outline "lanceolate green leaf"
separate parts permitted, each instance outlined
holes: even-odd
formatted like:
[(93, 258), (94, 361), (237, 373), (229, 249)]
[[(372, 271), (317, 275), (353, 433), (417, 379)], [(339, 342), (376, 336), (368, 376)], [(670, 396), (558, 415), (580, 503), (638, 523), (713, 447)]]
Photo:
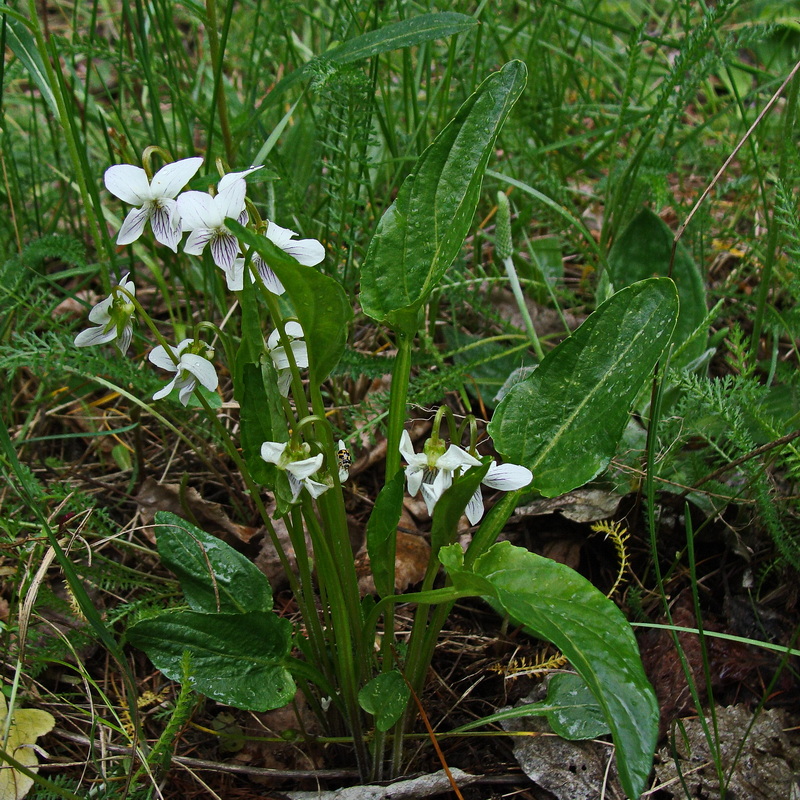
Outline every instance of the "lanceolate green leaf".
[(383, 215), (368, 249), (361, 274), (361, 303), (366, 314), (410, 335), (416, 332), (417, 313), (458, 253), (469, 230), (477, 204), (484, 172), (494, 147), (495, 140), (508, 114), (524, 88), (527, 72), (523, 62), (512, 61), (486, 79), (477, 90), (461, 107), (454, 118), (423, 153), (401, 187), (396, 200)]
[[(641, 210), (628, 226), (616, 240), (608, 256), (608, 274), (616, 290), (649, 277), (665, 277), (669, 275), (673, 236), (672, 230), (652, 211), (646, 208)], [(691, 255), (680, 242), (677, 247), (671, 276), (676, 284), (680, 301), (680, 308), (676, 322), (674, 338), (676, 346), (680, 346), (692, 335), (705, 318), (707, 313), (705, 288), (699, 271)], [(694, 340), (683, 354), (683, 363), (693, 360), (705, 352), (706, 340), (704, 335)]]
[[(619, 609), (587, 580), (566, 566), (502, 541), (492, 546), (473, 566), (474, 573), (482, 577), (494, 590), (487, 599), (533, 633), (557, 646), (586, 683), (600, 707), (614, 738), (620, 781), (629, 798), (639, 798), (650, 772), (658, 731), (659, 710), (655, 694), (644, 672), (635, 638), (629, 624)], [(440, 550), (440, 558), (457, 589), (463, 583), (469, 589), (471, 573), (463, 569), (463, 553), (458, 545)]]
[(160, 511), (155, 514), (157, 548), (164, 564), (177, 575), (187, 601), (194, 610), (206, 612), (236, 613), (250, 611), (268, 611), (272, 609), (272, 592), (268, 579), (251, 561), (224, 542), (173, 513)]
[[(35, 42), (34, 38), (28, 29), (9, 12), (6, 18), (6, 33), (8, 44), (13, 52), (25, 66), (28, 72), (54, 116), (58, 116), (57, 104), (51, 87), (47, 79), (46, 70)], [(6, 13), (4, 8), (0, 8), (0, 13)]]
[(183, 674), (181, 664), (184, 652), (189, 651), (192, 686), (199, 692), (222, 703), (249, 710), (264, 711), (285, 706), (295, 694), (296, 687), (284, 664), (291, 647), (291, 623), (268, 612), (251, 612), (240, 614), (208, 614), (191, 611), (169, 611), (137, 623), (128, 630), (127, 637), (132, 644), (146, 653), (154, 665), (171, 680), (180, 681)]
[(239, 239), (261, 255), (277, 275), (285, 287), (297, 317), (304, 331), (310, 359), (309, 376), (311, 381), (319, 386), (338, 362), (345, 348), (347, 337), (347, 329), (353, 314), (348, 298), (340, 284), (312, 267), (303, 266), (264, 237), (256, 234), (230, 218), (225, 223)]
[(592, 314), (579, 329), (552, 351), (535, 371), (509, 391), (497, 408), (488, 430), (505, 461), (526, 465), (534, 474), (532, 486), (545, 496), (554, 497), (584, 484), (598, 474), (612, 458), (629, 416), (630, 409), (643, 384), (651, 375), (655, 364), (669, 342), (678, 312), (678, 299), (674, 283), (668, 278), (654, 278), (637, 283), (615, 294)]

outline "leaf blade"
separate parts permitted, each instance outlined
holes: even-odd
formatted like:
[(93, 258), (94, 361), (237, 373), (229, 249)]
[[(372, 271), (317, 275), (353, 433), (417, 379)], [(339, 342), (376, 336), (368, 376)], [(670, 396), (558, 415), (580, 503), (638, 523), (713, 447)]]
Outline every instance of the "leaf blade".
[(184, 652), (190, 652), (191, 683), (197, 691), (215, 700), (247, 710), (264, 711), (281, 707), (291, 700), (297, 688), (284, 664), (291, 648), (291, 623), (270, 613), (252, 611), (242, 614), (208, 614), (192, 611), (166, 611), (155, 617), (138, 622), (128, 629), (127, 636), (132, 644), (146, 653), (155, 666), (171, 680), (180, 681), (183, 675), (182, 661)]
[(678, 298), (674, 284), (669, 278), (654, 278), (637, 283), (618, 292), (596, 310), (573, 334), (547, 355), (542, 364), (524, 380), (513, 387), (498, 405), (488, 430), (504, 460), (527, 466), (534, 474), (533, 487), (546, 497), (558, 496), (591, 480), (608, 464), (614, 453), (629, 415), (629, 409), (668, 343), (677, 318)]
[(409, 334), (416, 332), (417, 312), (457, 255), (469, 230), (477, 205), (483, 176), (497, 136), (506, 118), (525, 86), (527, 70), (522, 62), (512, 61), (486, 79), (420, 157), (401, 187), (396, 200), (385, 212), (370, 243), (362, 268), (361, 301), (363, 310), (371, 317)]

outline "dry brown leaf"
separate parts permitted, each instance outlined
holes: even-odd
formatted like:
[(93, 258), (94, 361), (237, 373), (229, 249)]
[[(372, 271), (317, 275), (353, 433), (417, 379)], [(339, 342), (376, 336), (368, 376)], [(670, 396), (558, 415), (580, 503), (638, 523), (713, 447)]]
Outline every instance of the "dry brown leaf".
[[(773, 800), (792, 797), (795, 773), (800, 767), (800, 749), (792, 745), (784, 732), (785, 724), (783, 710), (777, 709), (763, 710), (754, 721), (752, 712), (741, 705), (715, 708), (715, 721), (708, 719), (706, 725), (716, 732), (715, 736), (724, 775), (729, 779), (725, 797), (753, 800)], [(660, 790), (671, 797), (682, 798), (687, 795), (715, 800), (721, 796), (717, 773), (713, 763), (702, 723), (698, 718), (681, 722), (682, 729), (675, 738), (684, 788), (669, 747), (659, 751), (656, 773), (661, 784)]]
[[(407, 590), (409, 586), (419, 583), (424, 577), (430, 557), (431, 548), (427, 540), (417, 533), (410, 533), (406, 531), (416, 531), (416, 526), (408, 514), (404, 510), (397, 530), (395, 570), (395, 592), (401, 593)], [(364, 547), (356, 556), (356, 569), (359, 581), (359, 588), (362, 595), (375, 594), (375, 586), (370, 570), (369, 557)]]
[[(207, 532), (218, 536), (229, 543), (231, 539), (246, 544), (257, 534), (259, 529), (234, 523), (228, 516), (220, 504), (204, 500), (194, 488), (189, 487), (182, 494), (180, 484), (159, 484), (152, 478), (147, 478), (141, 487), (136, 497), (139, 512), (145, 525), (152, 526), (156, 511), (168, 511), (194, 523)], [(151, 542), (155, 542), (154, 529), (147, 527), (144, 532)]]

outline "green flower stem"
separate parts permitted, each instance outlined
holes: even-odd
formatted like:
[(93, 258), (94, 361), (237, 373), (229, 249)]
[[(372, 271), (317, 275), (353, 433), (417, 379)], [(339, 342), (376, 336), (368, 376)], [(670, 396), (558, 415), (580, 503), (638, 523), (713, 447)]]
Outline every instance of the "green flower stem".
[(309, 640), (313, 653), (315, 662), (321, 669), (329, 680), (332, 674), (328, 650), (325, 646), (325, 636), (317, 610), (312, 571), (305, 540), (305, 527), (303, 523), (301, 511), (299, 506), (292, 507), (291, 522), (286, 526), (293, 547), (300, 580), (300, 586), (303, 593), (303, 600), (306, 608), (313, 611), (310, 616), (303, 615), (303, 619), (309, 634)]
[(523, 319), (528, 336), (535, 352), (540, 362), (544, 359), (545, 355), (531, 319), (513, 262), (513, 258), (507, 257), (503, 261), (512, 291)]
[[(401, 468), (400, 453), (399, 447), (406, 419), (406, 408), (411, 366), (411, 351), (414, 335), (397, 330), (397, 353), (392, 373), (387, 428), (387, 444), (385, 482), (391, 480)], [(382, 672), (389, 672), (393, 665), (395, 640), (394, 619), (394, 603), (387, 603), (385, 608), (384, 629), (381, 646)], [(396, 554), (396, 539), (392, 538), (387, 548), (386, 561), (390, 570), (390, 586), (394, 586), (394, 581)], [(375, 745), (375, 770), (382, 770), (382, 755), (384, 739), (379, 737)], [(396, 751), (398, 745), (396, 740), (394, 746)]]
[[(222, 55), (220, 51), (217, 17), (216, 0), (206, 0), (206, 11), (209, 39), (209, 45), (214, 76), (214, 100), (217, 106), (226, 157), (229, 164), (234, 163), (234, 150), (228, 115), (226, 97), (223, 87), (222, 74)], [(209, 127), (209, 133), (213, 130), (213, 120)]]
[(348, 727), (353, 736), (356, 759), (360, 774), (367, 774), (368, 758), (361, 720), (361, 711), (358, 702), (359, 679), (356, 667), (353, 633), (361, 628), (352, 629), (343, 587), (340, 583), (334, 555), (329, 548), (325, 533), (319, 525), (310, 495), (303, 493), (303, 515), (310, 533), (318, 566), (318, 574), (328, 593), (329, 606), (333, 625), (333, 640), (331, 644), (337, 666), (337, 682), (347, 713)]
[(392, 373), (389, 408), (389, 416), (387, 426), (387, 448), (385, 477), (387, 482), (392, 479), (400, 468), (400, 442), (406, 419), (406, 408), (411, 366), (411, 349), (414, 336), (398, 330), (397, 335), (397, 353)]

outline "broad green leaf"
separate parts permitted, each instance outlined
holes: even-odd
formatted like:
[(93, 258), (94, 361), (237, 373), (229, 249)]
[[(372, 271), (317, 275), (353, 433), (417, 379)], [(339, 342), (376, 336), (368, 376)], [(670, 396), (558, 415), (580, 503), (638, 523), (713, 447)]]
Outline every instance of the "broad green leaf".
[(400, 719), (407, 705), (410, 695), (410, 689), (398, 671), (391, 671), (379, 675), (374, 678), (359, 691), (358, 698), (359, 704), (368, 713), (374, 716), (376, 728), (381, 731), (386, 731)]
[[(638, 798), (650, 773), (658, 731), (659, 710), (654, 691), (646, 677), (632, 629), (620, 610), (587, 580), (566, 566), (505, 542), (494, 545), (474, 563), (472, 570), (494, 589), (487, 599), (537, 636), (553, 643), (567, 658), (586, 683), (600, 707), (614, 738), (620, 781), (629, 797)], [(472, 585), (470, 571), (464, 570), (462, 549), (456, 545), (442, 550), (439, 556), (456, 588)]]
[(514, 385), (498, 406), (488, 430), (504, 460), (529, 467), (535, 475), (531, 486), (547, 497), (558, 496), (586, 483), (597, 475), (612, 458), (629, 417), (629, 411), (644, 382), (651, 377), (654, 366), (670, 340), (678, 310), (677, 292), (672, 281), (666, 278), (654, 278), (637, 283), (620, 291), (595, 310), (575, 332), (547, 355), (538, 368), (522, 381)]
[(263, 712), (286, 705), (294, 696), (296, 687), (284, 664), (291, 647), (291, 623), (268, 612), (251, 611), (243, 614), (208, 614), (191, 611), (167, 611), (155, 617), (140, 621), (128, 629), (127, 637), (132, 644), (146, 653), (154, 665), (171, 680), (180, 681), (182, 674), (181, 662), (185, 651), (190, 654), (191, 684), (198, 692), (220, 702), (243, 709)]
[(479, 198), (484, 171), (494, 149), (494, 142), (508, 114), (524, 88), (527, 72), (523, 62), (512, 61), (486, 79), (420, 157), (401, 187), (395, 201), (385, 212), (370, 243), (362, 268), (360, 301), (366, 314), (410, 335), (416, 333), (418, 312), (457, 255), (470, 228)]
[(352, 308), (344, 290), (338, 282), (312, 267), (303, 266), (264, 237), (258, 235), (241, 225), (235, 220), (228, 219), (225, 224), (244, 243), (260, 254), (274, 271), (285, 287), (296, 316), (304, 331), (310, 359), (309, 378), (316, 385), (321, 384), (336, 365), (344, 351), (347, 339), (347, 329), (353, 315)]
[[(616, 291), (648, 277), (668, 277), (674, 236), (670, 228), (653, 212), (646, 208), (641, 210), (615, 242), (608, 256), (608, 274)], [(675, 326), (674, 341), (678, 347), (689, 338), (703, 321), (707, 313), (706, 296), (703, 279), (692, 257), (683, 245), (678, 243), (671, 277), (676, 284), (680, 303), (680, 308)], [(706, 337), (697, 337), (682, 354), (681, 364), (692, 361), (703, 353), (706, 347)]]
[(251, 561), (224, 542), (171, 512), (158, 511), (155, 516), (157, 547), (163, 563), (177, 575), (187, 601), (193, 610), (209, 613), (237, 613), (251, 611), (269, 611), (272, 607), (272, 592), (267, 578)]
[(394, 565), (391, 563), (396, 549), (395, 544), (398, 526), (402, 511), (405, 476), (403, 471), (398, 471), (394, 478), (385, 484), (378, 495), (367, 525), (366, 540), (372, 575), (377, 593), (384, 598), (394, 594)]
[(246, 127), (252, 130), (252, 124), (256, 117), (286, 90), (300, 81), (319, 73), (327, 63), (338, 65), (348, 64), (390, 51), (413, 46), (437, 39), (441, 39), (469, 31), (479, 23), (473, 17), (454, 12), (440, 12), (424, 14), (387, 25), (377, 30), (367, 32), (348, 41), (311, 60), (281, 80), (267, 95), (267, 99), (251, 117)]
[(597, 704), (591, 691), (581, 676), (571, 673), (561, 673), (553, 676), (549, 682), (546, 702), (552, 706), (552, 710), (546, 714), (549, 723), (554, 732), (563, 738), (571, 740), (590, 739), (609, 733), (610, 729), (604, 718), (602, 710)]
[(611, 732), (604, 719), (603, 712), (583, 679), (574, 673), (557, 673), (549, 680), (546, 700), (535, 703), (528, 703), (503, 710), (454, 729), (451, 733), (463, 732), (505, 720), (533, 716), (545, 716), (554, 732), (563, 738), (571, 740), (591, 739)]

